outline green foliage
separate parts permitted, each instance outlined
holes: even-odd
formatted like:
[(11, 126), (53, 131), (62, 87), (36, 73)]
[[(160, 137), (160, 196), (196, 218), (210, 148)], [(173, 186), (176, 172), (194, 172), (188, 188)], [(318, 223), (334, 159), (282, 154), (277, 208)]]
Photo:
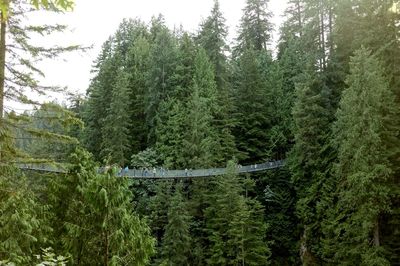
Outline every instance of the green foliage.
[(129, 129), (131, 122), (130, 118), (131, 118), (129, 110), (130, 100), (130, 92), (128, 86), (128, 74), (122, 71), (118, 75), (115, 86), (112, 91), (112, 97), (107, 116), (104, 120), (102, 150), (101, 154), (102, 154), (104, 158), (109, 158), (111, 163), (116, 163), (121, 166), (124, 166), (128, 162), (130, 149)]
[[(86, 123), (82, 141), (98, 160), (147, 169), (157, 167), (187, 169), (220, 166), (235, 156), (243, 163), (253, 164), (273, 158), (287, 158), (288, 168), (239, 179), (231, 164), (228, 175), (212, 178), (167, 182), (134, 180), (128, 190), (128, 181), (114, 176), (116, 172), (97, 173), (95, 165), (87, 153), (78, 150), (68, 174), (36, 183), (16, 178), (14, 169), (4, 168), (2, 184), (15, 190), (16, 194), (4, 192), (2, 199), (5, 216), (0, 218), (7, 231), (0, 232), (2, 239), (11, 231), (16, 236), (7, 240), (15, 246), (13, 257), (32, 265), (28, 250), (38, 253), (40, 247), (53, 246), (56, 254), (67, 254), (71, 263), (79, 265), (106, 264), (153, 265), (337, 265), (395, 265), (399, 258), (399, 229), (400, 197), (398, 175), (398, 122), (399, 60), (399, 12), (393, 12), (393, 1), (342, 0), (338, 1), (290, 0), (279, 42), (277, 57), (273, 57), (267, 46), (271, 36), (271, 26), (267, 0), (247, 0), (232, 55), (226, 42), (227, 28), (218, 1), (214, 3), (211, 13), (202, 23), (198, 34), (168, 29), (162, 16), (154, 17), (149, 25), (137, 20), (124, 20), (105, 44), (95, 64), (94, 77), (88, 90), (86, 102), (74, 109), (81, 113)], [(78, 120), (70, 113), (43, 106), (32, 115), (19, 115), (7, 110), (5, 119), (0, 120), (0, 161), (6, 164), (26, 155), (14, 147), (14, 138), (20, 148), (36, 155), (46, 153), (61, 161), (72, 145), (49, 147), (49, 139), (66, 142), (81, 135), (76, 127), (71, 133), (67, 125)], [(26, 56), (53, 58), (57, 50), (24, 45), (28, 50), (19, 57), (24, 69), (8, 73), (6, 86), (13, 99), (30, 103), (22, 88), (29, 88), (39, 93), (57, 88), (43, 88), (30, 74), (43, 74)], [(36, 26), (19, 29), (16, 17), (6, 26), (19, 47), (23, 46), (29, 33), (45, 33), (65, 30), (63, 26)], [(17, 210), (21, 218), (15, 223), (22, 229), (18, 231), (7, 221)], [(146, 217), (157, 245), (150, 236), (150, 230), (139, 217)], [(42, 138), (40, 142), (23, 139), (28, 137)], [(52, 205), (48, 211), (36, 207), (40, 206)], [(364, 49), (356, 52), (362, 46), (368, 47), (373, 56)], [(150, 261), (154, 245), (158, 252)], [(11, 260), (0, 252), (2, 261)], [(65, 47), (62, 51), (73, 50), (78, 47)], [(49, 250), (48, 260), (56, 259)], [(4, 206), (17, 205), (16, 211)], [(40, 119), (49, 114), (56, 117)]]
[(176, 68), (178, 54), (176, 41), (169, 30), (164, 25), (160, 25), (157, 31), (154, 41), (152, 44), (150, 54), (150, 60), (152, 63), (147, 74), (147, 83), (148, 91), (145, 92), (145, 99), (146, 105), (145, 109), (146, 119), (146, 123), (149, 131), (148, 142), (153, 145), (156, 141), (155, 131), (157, 127), (158, 116), (162, 111), (160, 107), (164, 101), (166, 101), (173, 92), (176, 86), (173, 74)]
[(37, 197), (29, 186), (26, 178), (13, 167), (4, 166), (0, 166), (0, 210), (1, 214), (0, 219), (0, 260), (20, 264), (28, 264), (32, 263), (32, 255), (40, 251), (39, 247), (45, 245), (51, 244), (49, 240), (51, 229), (48, 222), (48, 205), (41, 205)]
[(184, 142), (184, 132), (186, 131), (187, 121), (185, 117), (187, 110), (184, 104), (180, 100), (169, 99), (168, 101), (164, 101), (160, 107), (161, 112), (158, 117), (159, 120), (156, 133), (157, 135), (157, 144), (156, 142), (157, 153), (163, 157), (163, 165), (168, 168), (179, 168), (186, 167), (186, 160), (183, 153)]
[(213, 191), (209, 194), (211, 205), (207, 207), (204, 214), (206, 222), (206, 230), (209, 243), (209, 247), (207, 251), (207, 265), (233, 265), (237, 264), (252, 265), (267, 265), (269, 255), (269, 250), (265, 242), (265, 237), (266, 225), (263, 219), (263, 209), (257, 201), (248, 199), (242, 195), (243, 189), (235, 172), (235, 167), (233, 163), (228, 164), (229, 172), (224, 176), (216, 178), (213, 182)]
[(270, 242), (269, 246), (271, 250), (271, 265), (298, 265), (300, 260), (298, 256), (298, 248), (297, 244), (298, 238), (298, 231), (297, 227), (299, 222), (295, 213), (296, 200), (294, 187), (290, 179), (290, 171), (286, 169), (276, 171), (272, 171), (264, 174), (256, 180), (256, 194), (265, 207), (265, 220), (268, 222), (267, 235)]
[(158, 160), (159, 156), (156, 151), (150, 148), (147, 149), (137, 154), (132, 155), (131, 160), (131, 165), (135, 168), (139, 169), (140, 168), (147, 168), (156, 167), (158, 164)]
[(84, 142), (89, 151), (93, 153), (98, 160), (103, 159), (100, 154), (102, 150), (103, 131), (104, 121), (107, 116), (107, 110), (109, 110), (112, 96), (110, 89), (114, 87), (115, 79), (118, 75), (117, 72), (119, 63), (117, 58), (113, 56), (111, 48), (112, 44), (112, 39), (110, 39), (103, 44), (101, 53), (97, 59), (95, 73), (97, 74), (93, 79), (88, 90), (89, 95), (84, 112), (84, 120), (86, 125), (84, 133)]
[(244, 162), (255, 162), (263, 160), (267, 157), (267, 148), (264, 144), (268, 142), (268, 134), (265, 129), (269, 128), (269, 119), (267, 113), (267, 108), (264, 103), (266, 99), (266, 82), (262, 74), (260, 58), (255, 50), (248, 50), (243, 53), (238, 62), (236, 87), (235, 88), (235, 113), (237, 124), (234, 133), (237, 143), (238, 149)]
[(226, 39), (228, 32), (227, 26), (225, 24), (226, 20), (221, 12), (219, 2), (218, 0), (214, 0), (214, 5), (211, 11), (211, 13), (201, 25), (201, 29), (197, 38), (198, 43), (205, 49), (210, 60), (214, 67), (215, 74), (215, 78), (217, 86), (218, 91), (226, 90), (227, 74), (227, 69), (226, 56), (225, 54), (228, 49), (228, 45), (226, 43)]
[(243, 10), (243, 15), (241, 19), (241, 23), (239, 29), (237, 41), (238, 41), (238, 46), (235, 52), (239, 54), (244, 51), (249, 49), (253, 49), (257, 51), (267, 50), (267, 44), (270, 42), (272, 29), (272, 25), (271, 21), (272, 13), (267, 10), (267, 5), (270, 0), (246, 0), (246, 4)]
[(190, 265), (191, 239), (189, 228), (191, 218), (188, 212), (186, 202), (182, 195), (182, 183), (175, 184), (175, 190), (174, 194), (171, 198), (170, 205), (168, 212), (168, 223), (165, 228), (165, 233), (162, 242), (162, 247), (161, 251), (163, 259), (163, 263), (167, 265)]
[(162, 240), (166, 227), (168, 223), (168, 210), (170, 205), (171, 193), (171, 185), (166, 182), (159, 182), (156, 186), (155, 195), (149, 199), (149, 208), (151, 211), (149, 218), (149, 224), (155, 237), (157, 241), (157, 250), (158, 255), (162, 255), (161, 248)]
[[(338, 162), (335, 169), (336, 177), (340, 185), (336, 193), (337, 199), (336, 205), (327, 227), (332, 237), (327, 239), (329, 244), (328, 254), (332, 256), (333, 260), (348, 264), (360, 263), (362, 265), (390, 265), (381, 246), (381, 219), (382, 215), (391, 211), (391, 202), (394, 184), (395, 184), (394, 169), (391, 159), (398, 157), (399, 151), (397, 145), (393, 145), (398, 142), (398, 125), (395, 118), (398, 114), (398, 108), (395, 104), (395, 97), (383, 75), (384, 71), (375, 57), (371, 56), (368, 50), (362, 48), (356, 52), (350, 63), (350, 73), (346, 82), (349, 87), (344, 90), (337, 116), (337, 121), (335, 125), (335, 141), (338, 146)], [(331, 254), (332, 245), (335, 245), (335, 253)]]
[(195, 59), (195, 66), (192, 89), (192, 93), (189, 99), (187, 118), (187, 126), (185, 135), (185, 139), (183, 143), (186, 148), (184, 155), (189, 159), (187, 166), (192, 167), (210, 166), (218, 160), (219, 153), (218, 140), (218, 129), (214, 126), (213, 122), (218, 109), (216, 95), (216, 86), (211, 66), (207, 58), (205, 51), (201, 49)]
[(312, 261), (316, 260), (315, 254), (319, 252), (320, 246), (318, 239), (322, 233), (320, 227), (321, 222), (323, 218), (317, 210), (318, 203), (324, 197), (324, 193), (321, 193), (322, 187), (330, 178), (329, 171), (330, 167), (329, 156), (329, 140), (330, 134), (329, 113), (324, 92), (325, 87), (323, 83), (314, 77), (306, 76), (307, 84), (298, 85), (296, 89), (297, 102), (296, 100), (293, 110), (295, 143), (291, 152), (291, 166), (292, 177), (298, 197), (296, 211), (304, 231), (302, 235), (301, 245), (303, 246), (303, 260), (308, 260)]
[(36, 255), (37, 260), (40, 260), (40, 263), (36, 264), (36, 266), (63, 266), (67, 265), (67, 261), (68, 262), (66, 257), (54, 254), (52, 248), (45, 248), (43, 249), (42, 250), (42, 254), (40, 255)]
[(73, 129), (78, 131), (83, 127), (83, 122), (79, 119), (75, 113), (66, 108), (54, 103), (41, 104), (40, 109), (35, 110), (32, 114), (26, 113), (7, 118), (14, 121), (15, 146), (24, 153), (26, 158), (19, 159), (26, 162), (33, 161), (40, 161), (65, 162), (65, 158), (75, 148), (78, 143), (78, 139), (71, 134)]
[(104, 174), (97, 174), (90, 156), (85, 152), (78, 150), (72, 157), (72, 166), (66, 178), (59, 180), (53, 193), (56, 199), (63, 198), (62, 202), (54, 205), (56, 215), (56, 222), (61, 225), (59, 235), (64, 251), (70, 254), (73, 264), (93, 264), (116, 265), (120, 264), (139, 265), (145, 265), (153, 251), (154, 242), (150, 235), (150, 231), (146, 224), (131, 210), (131, 204), (132, 194), (128, 187), (128, 179), (117, 177), (112, 169)]

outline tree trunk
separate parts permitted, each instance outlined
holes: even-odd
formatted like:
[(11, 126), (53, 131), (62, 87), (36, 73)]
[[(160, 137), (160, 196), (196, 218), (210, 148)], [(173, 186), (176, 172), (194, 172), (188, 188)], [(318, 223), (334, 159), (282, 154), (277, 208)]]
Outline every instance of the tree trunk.
[(373, 240), (374, 246), (380, 246), (380, 233), (379, 218), (378, 218), (376, 222), (374, 227), (374, 231)]
[[(3, 120), (4, 98), (5, 76), (5, 65), (6, 43), (6, 39), (5, 41), (6, 33), (6, 20), (4, 16), (3, 12), (0, 12), (0, 19), (1, 23), (0, 28), (1, 26), (0, 33), (0, 131), (2, 130), (3, 124)], [(0, 162), (2, 158), (1, 144), (0, 142)]]
[(105, 238), (106, 244), (105, 242), (106, 247), (104, 261), (104, 265), (107, 266), (109, 265), (108, 261), (109, 245), (108, 232), (106, 232), (106, 240)]
[(321, 35), (320, 42), (321, 40), (320, 46), (322, 54), (322, 70), (325, 70), (326, 66), (326, 56), (325, 37), (325, 23), (324, 8), (323, 4), (320, 0), (319, 10), (320, 14), (320, 37)]
[(300, 38), (302, 35), (302, 31), (303, 27), (302, 25), (301, 10), (301, 6), (300, 1), (298, 1), (296, 2), (297, 16), (298, 23)]
[(1, 11), (0, 17), (1, 21), (0, 40), (0, 127), (1, 125), (1, 120), (3, 117), (4, 101), (4, 97), (5, 77), (5, 65), (6, 45), (6, 39), (5, 41), (6, 33), (6, 20), (3, 13)]
[(330, 3), (328, 16), (329, 18), (329, 26), (328, 24), (329, 30), (329, 47), (330, 55), (328, 56), (332, 56), (334, 51), (333, 36), (333, 4), (331, 1)]

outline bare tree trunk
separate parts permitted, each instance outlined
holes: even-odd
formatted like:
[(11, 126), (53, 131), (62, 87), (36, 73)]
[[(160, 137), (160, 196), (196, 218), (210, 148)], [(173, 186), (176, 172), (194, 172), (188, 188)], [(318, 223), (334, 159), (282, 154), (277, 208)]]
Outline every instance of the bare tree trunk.
[(322, 61), (322, 69), (325, 69), (326, 67), (326, 56), (325, 37), (325, 23), (324, 8), (323, 4), (320, 0), (319, 10), (320, 14), (320, 29), (321, 43)]
[(374, 227), (374, 231), (373, 240), (374, 246), (380, 246), (380, 233), (379, 218), (378, 218), (376, 222)]
[(1, 21), (0, 40), (0, 121), (3, 117), (4, 101), (4, 97), (5, 77), (5, 65), (6, 45), (6, 39), (5, 41), (6, 33), (6, 20), (3, 13), (1, 11), (0, 17)]
[(330, 56), (334, 55), (333, 54), (333, 47), (334, 49), (333, 40), (333, 4), (334, 3), (330, 2), (328, 17), (329, 15), (329, 26), (328, 24), (329, 30), (329, 44)]
[(301, 7), (300, 0), (299, 0), (296, 2), (297, 16), (298, 23), (300, 38), (302, 35), (302, 28), (303, 28), (302, 24), (301, 11)]
[[(3, 12), (0, 12), (0, 19), (1, 23), (0, 28), (1, 26), (0, 33), (0, 132), (3, 126), (3, 116), (4, 110), (3, 112), (4, 106), (4, 98), (5, 76), (5, 65), (6, 43), (6, 39), (5, 41), (6, 33), (6, 19), (4, 16)], [(1, 144), (0, 145), (0, 162), (2, 158)]]
[(244, 242), (244, 233), (243, 224), (242, 226), (242, 241), (241, 245), (242, 251), (242, 266), (245, 266), (245, 257)]
[(104, 265), (107, 266), (109, 265), (108, 259), (109, 253), (109, 246), (108, 231), (106, 231), (105, 234), (105, 250), (104, 261)]

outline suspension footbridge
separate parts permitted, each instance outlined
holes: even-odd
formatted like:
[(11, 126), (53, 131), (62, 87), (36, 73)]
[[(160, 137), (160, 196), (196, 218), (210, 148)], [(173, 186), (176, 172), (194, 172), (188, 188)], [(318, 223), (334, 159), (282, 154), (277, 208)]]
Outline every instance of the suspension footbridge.
[[(128, 177), (134, 179), (163, 179), (186, 178), (211, 177), (212, 176), (223, 175), (227, 173), (227, 168), (192, 169), (172, 170), (160, 167), (155, 167), (151, 168), (131, 169), (127, 168), (121, 169), (117, 172), (118, 176)], [(286, 164), (284, 160), (277, 160), (275, 161), (264, 162), (259, 164), (244, 165), (236, 164), (236, 172), (239, 174), (258, 172), (270, 170), (282, 167)], [(52, 173), (68, 173), (66, 169), (52, 165), (46, 164), (21, 164), (17, 166), (23, 170), (28, 170)], [(96, 170), (99, 172), (103, 172), (108, 169), (105, 167), (101, 167)]]

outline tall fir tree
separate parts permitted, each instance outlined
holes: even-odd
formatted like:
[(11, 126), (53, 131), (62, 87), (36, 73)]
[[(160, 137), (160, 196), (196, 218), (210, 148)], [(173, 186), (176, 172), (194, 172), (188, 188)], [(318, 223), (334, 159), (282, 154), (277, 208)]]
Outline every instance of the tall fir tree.
[(131, 150), (129, 131), (131, 122), (130, 101), (131, 95), (130, 95), (128, 74), (122, 68), (118, 74), (116, 82), (112, 89), (112, 96), (111, 101), (107, 115), (104, 120), (104, 124), (102, 130), (102, 139), (101, 147), (102, 149), (101, 154), (103, 158), (108, 158), (110, 163), (115, 163), (123, 167), (129, 162)]
[(196, 39), (199, 45), (205, 50), (214, 71), (214, 77), (216, 84), (217, 93), (216, 95), (219, 109), (215, 116), (214, 124), (218, 127), (218, 131), (221, 132), (220, 145), (222, 149), (222, 156), (225, 162), (231, 158), (237, 151), (233, 134), (233, 130), (235, 122), (230, 114), (233, 112), (233, 99), (234, 101), (233, 92), (229, 83), (230, 75), (230, 71), (227, 59), (227, 54), (229, 50), (229, 47), (226, 42), (228, 31), (226, 24), (226, 20), (221, 11), (219, 1), (215, 0), (211, 13), (204, 22), (200, 25), (200, 31)]
[(190, 159), (185, 157), (184, 150), (185, 145), (184, 142), (185, 136), (184, 136), (187, 126), (187, 120), (186, 116), (187, 110), (183, 102), (180, 101), (173, 98), (169, 98), (163, 102), (160, 106), (161, 111), (158, 117), (156, 133), (157, 138), (156, 147), (157, 152), (162, 156), (164, 167), (172, 169), (184, 168), (188, 167), (186, 162)]
[(236, 56), (246, 50), (251, 49), (258, 51), (267, 50), (267, 46), (271, 39), (271, 34), (273, 27), (271, 21), (272, 13), (268, 9), (268, 0), (246, 0), (246, 4), (243, 10), (243, 14), (239, 28), (238, 37), (237, 39), (238, 45), (235, 50)]
[(57, 215), (55, 219), (57, 223), (62, 225), (58, 232), (60, 233), (59, 238), (65, 251), (71, 255), (71, 263), (78, 265), (98, 264), (109, 265), (127, 264), (132, 265), (145, 265), (154, 251), (154, 240), (150, 235), (150, 231), (146, 224), (133, 212), (131, 202), (132, 194), (128, 186), (128, 179), (116, 176), (116, 172), (112, 170), (104, 174), (97, 174), (94, 163), (87, 152), (78, 150), (71, 157), (72, 166), (68, 173), (67, 178), (59, 179), (52, 194), (55, 200), (54, 211)]
[(217, 92), (211, 65), (209, 63), (205, 51), (201, 48), (195, 59), (195, 69), (192, 87), (192, 92), (187, 107), (188, 112), (187, 117), (187, 130), (185, 134), (185, 140), (183, 144), (186, 148), (185, 155), (188, 159), (188, 165), (185, 167), (195, 168), (213, 165), (219, 161), (218, 157), (221, 153), (218, 130), (214, 124), (215, 116), (218, 111)]
[(170, 206), (168, 212), (168, 224), (166, 225), (165, 232), (162, 242), (162, 254), (163, 260), (162, 265), (191, 265), (190, 259), (191, 247), (191, 238), (189, 228), (191, 218), (187, 209), (186, 201), (182, 194), (182, 183), (178, 182), (175, 186), (175, 190), (174, 194), (171, 198)]
[[(393, 159), (397, 160), (399, 153), (398, 144), (398, 124), (396, 118), (399, 114), (399, 110), (395, 103), (395, 94), (389, 89), (388, 82), (384, 76), (384, 71), (378, 60), (365, 48), (356, 51), (350, 62), (350, 74), (346, 81), (348, 87), (344, 90), (337, 116), (337, 121), (335, 125), (335, 141), (338, 146), (338, 162), (335, 168), (335, 172), (338, 184), (336, 205), (327, 227), (330, 233), (327, 239), (327, 254), (332, 255), (332, 263), (339, 262), (346, 264), (377, 265), (390, 265), (390, 260), (384, 252), (384, 244), (381, 237), (382, 233), (382, 218), (385, 213), (389, 213), (393, 206), (391, 201), (396, 191), (395, 165)], [(333, 246), (335, 246), (335, 252), (331, 254)]]
[(160, 104), (173, 94), (176, 87), (173, 77), (176, 69), (177, 59), (178, 55), (177, 50), (177, 43), (175, 38), (166, 26), (162, 24), (156, 24), (155, 28), (149, 30), (157, 30), (155, 33), (155, 38), (152, 44), (150, 52), (150, 61), (151, 63), (147, 75), (147, 90), (145, 93), (145, 104), (146, 124), (148, 128), (148, 141), (149, 145), (154, 145), (156, 141), (156, 136), (155, 131), (157, 127), (157, 117), (159, 113), (159, 108)]
[(130, 155), (135, 154), (146, 149), (147, 147), (147, 140), (148, 130), (146, 126), (145, 106), (146, 78), (150, 62), (149, 59), (150, 47), (148, 30), (142, 21), (135, 22), (137, 34), (130, 44), (126, 57), (126, 66), (125, 70), (128, 74), (128, 82), (130, 98), (129, 105), (130, 115), (129, 136), (129, 141), (132, 149)]
[(266, 97), (266, 84), (260, 66), (260, 62), (257, 51), (252, 50), (248, 50), (243, 53), (239, 60), (237, 70), (237, 77), (235, 87), (235, 115), (237, 123), (234, 129), (234, 134), (237, 141), (237, 146), (240, 154), (239, 157), (244, 162), (250, 163), (264, 160), (267, 156), (268, 133), (266, 131), (270, 124), (265, 103)]
[(324, 184), (329, 181), (329, 175), (330, 163), (328, 154), (330, 137), (329, 111), (326, 104), (327, 100), (324, 91), (326, 88), (318, 78), (310, 76), (306, 76), (307, 83), (299, 84), (296, 88), (296, 94), (297, 98), (293, 109), (294, 125), (293, 133), (295, 142), (290, 155), (290, 165), (292, 173), (292, 179), (296, 188), (297, 198), (296, 211), (300, 221), (303, 230), (300, 242), (301, 246), (301, 257), (304, 264), (309, 265), (318, 264), (318, 257), (316, 254), (320, 252), (320, 242), (317, 240), (322, 236), (321, 227), (322, 218), (317, 211), (317, 206), (322, 197), (321, 189)]
[(153, 258), (153, 262), (156, 266), (158, 264), (162, 254), (162, 239), (164, 235), (166, 227), (168, 223), (168, 210), (170, 206), (171, 192), (171, 184), (168, 182), (159, 182), (155, 188), (155, 194), (151, 198), (149, 204), (149, 208), (151, 212), (149, 218), (149, 224), (152, 230), (153, 235), (157, 241), (156, 246), (157, 256)]
[(52, 230), (49, 219), (48, 204), (42, 204), (32, 188), (29, 184), (27, 178), (15, 168), (10, 166), (0, 165), (0, 209), (1, 213), (0, 220), (0, 264), (17, 264), (28, 265), (33, 263), (34, 257), (32, 254), (36, 254), (40, 252), (40, 248), (47, 247), (53, 245), (51, 235)]
[(215, 78), (217, 86), (218, 91), (226, 90), (227, 74), (226, 51), (228, 50), (228, 46), (226, 42), (228, 31), (226, 24), (226, 20), (223, 15), (220, 9), (220, 5), (218, 0), (214, 0), (214, 4), (210, 14), (202, 24), (200, 30), (199, 34), (197, 38), (199, 43), (205, 50), (210, 60), (214, 67), (215, 74)]
[(88, 99), (84, 111), (84, 120), (86, 124), (84, 135), (84, 143), (88, 150), (94, 154), (96, 160), (102, 160), (101, 151), (101, 143), (103, 139), (102, 130), (104, 124), (104, 120), (107, 116), (107, 112), (111, 101), (112, 92), (111, 88), (114, 86), (117, 75), (118, 67), (120, 63), (117, 58), (113, 56), (113, 52), (112, 47), (114, 39), (110, 38), (103, 44), (102, 50), (96, 61), (94, 71), (96, 74), (92, 80), (87, 91)]
[(213, 181), (213, 190), (209, 194), (211, 205), (205, 210), (206, 230), (208, 236), (209, 246), (207, 252), (207, 265), (233, 265), (237, 264), (248, 265), (263, 265), (268, 264), (269, 250), (264, 238), (266, 226), (262, 217), (262, 209), (258, 203), (249, 201), (243, 194), (243, 188), (235, 171), (235, 166), (231, 161), (228, 166), (228, 173), (222, 177), (216, 177)]

